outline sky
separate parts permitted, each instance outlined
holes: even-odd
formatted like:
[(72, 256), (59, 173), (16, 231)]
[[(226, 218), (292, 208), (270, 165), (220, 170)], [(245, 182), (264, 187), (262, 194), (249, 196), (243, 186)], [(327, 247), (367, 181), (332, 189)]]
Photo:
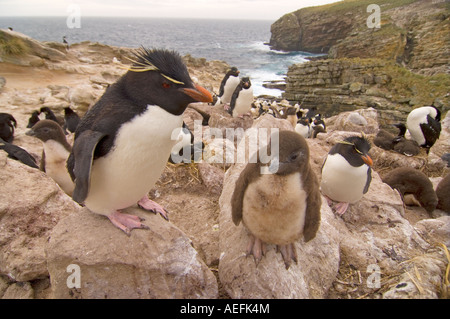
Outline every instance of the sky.
[(339, 1), (337, 0), (233, 0), (114, 0), (104, 1), (96, 0), (92, 1), (80, 0), (0, 0), (0, 16), (68, 16), (79, 10), (81, 18), (85, 16), (96, 16), (113, 17), (120, 16), (129, 17), (133, 16), (146, 17), (198, 18), (221, 19), (242, 19), (265, 20), (275, 20), (288, 13), (304, 7), (315, 6)]

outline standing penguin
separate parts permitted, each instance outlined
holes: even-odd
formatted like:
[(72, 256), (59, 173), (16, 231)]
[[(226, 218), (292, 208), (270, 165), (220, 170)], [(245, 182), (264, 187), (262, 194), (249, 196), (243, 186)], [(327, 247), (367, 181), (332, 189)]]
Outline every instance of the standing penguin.
[(420, 107), (413, 110), (409, 113), (407, 118), (406, 125), (411, 135), (412, 139), (416, 141), (420, 146), (426, 148), (428, 154), (430, 148), (432, 147), (440, 135), (441, 129), (441, 113), (438, 109), (433, 106), (423, 106), (425, 107)]
[(27, 126), (27, 128), (32, 128), (36, 123), (40, 121), (40, 120), (39, 116), (40, 112), (36, 110), (32, 112), (32, 114), (29, 119)]
[(309, 138), (311, 134), (311, 129), (310, 125), (309, 120), (307, 117), (303, 117), (298, 120), (296, 125), (295, 127), (295, 131), (299, 134), (305, 138)]
[[(265, 243), (278, 245), (287, 269), (293, 260), (297, 263), (297, 257), (294, 244), (302, 235), (306, 242), (314, 238), (319, 228), (321, 200), (317, 178), (309, 165), (309, 149), (305, 139), (296, 133), (289, 131), (279, 131), (279, 154), (271, 154), (271, 164), (267, 167), (260, 162), (254, 163), (248, 163), (238, 178), (231, 200), (233, 222), (238, 226), (241, 220), (250, 233), (251, 238), (247, 250), (248, 254), (253, 253), (256, 263), (260, 261), (265, 251)], [(264, 169), (270, 173), (262, 174)]]
[(236, 88), (231, 98), (230, 107), (228, 111), (233, 117), (237, 117), (246, 114), (251, 110), (251, 106), (254, 98), (253, 93), (253, 89), (251, 86), (251, 82), (249, 77), (244, 77)]
[(335, 205), (336, 212), (340, 215), (345, 213), (350, 203), (354, 203), (361, 199), (368, 190), (371, 182), (371, 167), (373, 162), (368, 153), (371, 147), (369, 142), (363, 137), (351, 136), (333, 146), (329, 152), (322, 167), (322, 172), (321, 187), (322, 193), (330, 199), (339, 203)]
[(17, 127), (17, 122), (13, 116), (11, 114), (7, 113), (0, 113), (0, 138), (9, 143), (13, 142), (14, 136), (15, 127)]
[(52, 178), (68, 195), (72, 196), (74, 188), (74, 184), (66, 167), (66, 162), (72, 149), (66, 139), (63, 131), (60, 125), (54, 121), (50, 120), (41, 120), (34, 125), (26, 134), (27, 135), (35, 137), (41, 140), (43, 144), (43, 149), (40, 169)]
[(64, 110), (65, 115), (64, 116), (64, 122), (65, 120), (64, 126), (63, 128), (68, 130), (72, 133), (74, 133), (80, 121), (78, 114), (77, 114), (69, 107), (65, 107)]
[(225, 75), (221, 82), (219, 92), (218, 98), (219, 98), (216, 104), (220, 103), (223, 104), (228, 104), (231, 102), (231, 98), (236, 88), (239, 84), (240, 82), (239, 75), (240, 71), (235, 67), (232, 67)]
[(173, 51), (142, 48), (135, 53), (136, 59), (130, 70), (108, 89), (100, 99), (86, 114), (77, 127), (73, 149), (66, 165), (76, 185), (73, 195), (73, 199), (95, 213), (107, 216), (114, 225), (129, 235), (133, 228), (147, 228), (139, 217), (121, 213), (120, 211), (137, 203), (141, 208), (159, 213), (167, 219), (167, 214), (161, 206), (147, 198), (147, 195), (163, 171), (176, 140), (171, 140), (173, 130), (181, 127), (183, 122), (182, 115), (189, 103), (198, 102), (212, 102), (212, 96), (206, 89), (194, 84), (180, 55)]
[(319, 133), (326, 133), (326, 125), (320, 114), (316, 114), (313, 121), (311, 125), (312, 133), (312, 138), (316, 138)]

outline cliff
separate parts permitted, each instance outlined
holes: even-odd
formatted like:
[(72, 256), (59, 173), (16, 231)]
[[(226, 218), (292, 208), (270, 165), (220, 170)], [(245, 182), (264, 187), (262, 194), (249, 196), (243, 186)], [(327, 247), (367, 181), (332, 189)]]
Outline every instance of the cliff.
[(289, 51), (303, 51), (328, 54), (330, 58), (354, 57), (367, 58), (381, 58), (395, 61), (406, 66), (415, 72), (429, 75), (448, 72), (447, 66), (450, 60), (448, 49), (450, 38), (448, 31), (450, 26), (449, 14), (449, 3), (444, 1), (384, 0), (375, 2), (380, 6), (381, 16), (381, 28), (368, 28), (366, 21), (371, 14), (366, 12), (368, 5), (374, 2), (370, 0), (360, 1), (346, 0), (326, 5), (301, 9), (283, 16), (271, 26), (271, 35), (270, 44), (273, 49)]

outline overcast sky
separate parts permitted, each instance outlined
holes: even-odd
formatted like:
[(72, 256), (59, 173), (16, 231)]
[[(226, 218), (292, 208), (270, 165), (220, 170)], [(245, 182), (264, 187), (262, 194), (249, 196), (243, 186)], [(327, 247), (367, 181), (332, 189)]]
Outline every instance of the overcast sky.
[(305, 7), (337, 2), (338, 0), (227, 0), (111, 0), (102, 1), (98, 0), (91, 1), (82, 0), (0, 0), (0, 16), (69, 16), (71, 4), (76, 4), (81, 12), (81, 17), (86, 16), (129, 16), (152, 17), (171, 17), (229, 19), (250, 19), (275, 20), (287, 13)]

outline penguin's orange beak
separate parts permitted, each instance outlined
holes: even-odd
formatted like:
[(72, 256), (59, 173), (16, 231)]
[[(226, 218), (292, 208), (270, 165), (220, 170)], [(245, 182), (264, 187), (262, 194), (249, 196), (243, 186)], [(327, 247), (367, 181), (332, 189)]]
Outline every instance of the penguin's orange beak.
[(361, 155), (361, 156), (363, 160), (367, 165), (371, 167), (373, 165), (373, 161), (369, 155)]
[(181, 89), (184, 93), (191, 97), (196, 101), (201, 102), (211, 103), (213, 100), (212, 96), (209, 91), (202, 87), (198, 85), (195, 85), (195, 89), (189, 88), (185, 88)]

